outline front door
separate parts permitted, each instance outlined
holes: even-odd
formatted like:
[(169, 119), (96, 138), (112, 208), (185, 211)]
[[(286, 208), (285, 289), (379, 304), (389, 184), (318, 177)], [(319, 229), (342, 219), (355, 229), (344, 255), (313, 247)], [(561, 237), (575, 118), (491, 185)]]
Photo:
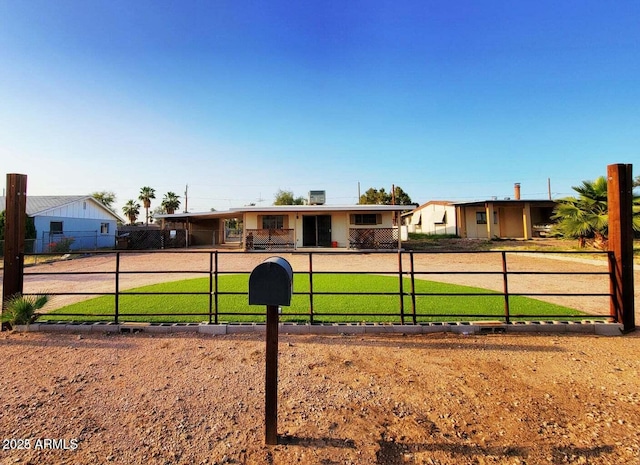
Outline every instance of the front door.
[(331, 215), (318, 215), (316, 216), (303, 216), (303, 246), (311, 247), (315, 246), (326, 247), (331, 247)]

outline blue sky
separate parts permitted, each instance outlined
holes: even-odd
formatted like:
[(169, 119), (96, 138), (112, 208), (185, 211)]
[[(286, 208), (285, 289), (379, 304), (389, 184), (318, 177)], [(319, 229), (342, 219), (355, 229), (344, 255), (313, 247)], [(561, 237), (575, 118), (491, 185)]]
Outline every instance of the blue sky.
[(571, 194), (571, 186), (606, 173), (607, 163), (640, 163), (640, 1), (357, 1), (188, 1), (1, 0), (0, 15), (0, 174), (15, 172), (28, 174), (28, 195), (86, 194), (104, 189), (117, 193), (117, 209), (146, 185), (156, 189), (158, 200), (169, 190), (183, 196), (188, 183), (189, 211), (220, 210), (249, 204), (270, 205), (278, 188), (303, 196), (310, 190), (326, 190), (328, 204), (357, 203), (358, 188), (401, 186), (417, 203), (434, 199), (463, 200), (513, 196), (513, 183), (521, 182), (523, 198), (546, 198), (548, 177), (554, 198)]

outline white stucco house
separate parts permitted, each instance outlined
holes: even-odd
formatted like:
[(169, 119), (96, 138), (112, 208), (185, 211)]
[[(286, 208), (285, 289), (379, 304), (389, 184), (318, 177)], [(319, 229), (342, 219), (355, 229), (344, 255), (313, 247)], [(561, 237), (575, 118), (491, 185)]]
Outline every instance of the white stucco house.
[(547, 236), (553, 222), (551, 218), (556, 204), (553, 200), (536, 200), (504, 199), (500, 200), (495, 199), (463, 202), (430, 201), (402, 215), (403, 223), (411, 233), (432, 234), (449, 234), (471, 239), (492, 239), (497, 238), (528, 239)]
[[(101, 248), (113, 248), (115, 244), (115, 238), (118, 222), (122, 220), (117, 214), (92, 197), (87, 195), (78, 196), (27, 196), (26, 207), (26, 215), (33, 219), (36, 231), (36, 236), (33, 252), (37, 253), (59, 251), (68, 247), (69, 250), (95, 250)], [(0, 196), (0, 210), (4, 210), (6, 198)]]
[(457, 235), (456, 220), (456, 207), (448, 201), (433, 200), (421, 205), (413, 210), (402, 215), (403, 223), (407, 226), (408, 232), (433, 235)]
[(402, 211), (414, 208), (412, 205), (328, 205), (292, 205), (260, 207), (256, 206), (233, 208), (226, 211), (220, 211), (197, 213), (178, 213), (155, 216), (163, 221), (163, 229), (187, 229), (190, 246), (220, 245), (227, 242), (224, 220), (235, 219), (242, 223), (242, 247), (247, 250), (255, 250), (317, 248), (368, 249), (398, 249), (404, 239), (399, 219)]
[(492, 199), (480, 201), (461, 202), (455, 203), (457, 213), (458, 235), (464, 238), (478, 238), (482, 239), (505, 238), (530, 239), (546, 235), (550, 229), (553, 220), (551, 219), (556, 203), (552, 200), (548, 200)]

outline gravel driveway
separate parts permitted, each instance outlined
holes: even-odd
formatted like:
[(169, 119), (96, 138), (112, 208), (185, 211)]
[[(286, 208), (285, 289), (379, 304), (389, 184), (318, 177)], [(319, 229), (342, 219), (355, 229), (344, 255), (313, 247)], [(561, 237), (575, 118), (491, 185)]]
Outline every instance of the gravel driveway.
[[(4, 333), (0, 335), (2, 408), (0, 432), (7, 448), (0, 451), (0, 464), (237, 465), (343, 464), (364, 465), (517, 465), (562, 464), (614, 465), (640, 463), (640, 397), (638, 386), (640, 336), (604, 337), (589, 335), (374, 335), (344, 336), (282, 335), (280, 339), (278, 383), (278, 418), (279, 446), (264, 446), (264, 335), (201, 336), (193, 335), (132, 335), (32, 333)], [(46, 446), (45, 439), (58, 441), (59, 450)]]

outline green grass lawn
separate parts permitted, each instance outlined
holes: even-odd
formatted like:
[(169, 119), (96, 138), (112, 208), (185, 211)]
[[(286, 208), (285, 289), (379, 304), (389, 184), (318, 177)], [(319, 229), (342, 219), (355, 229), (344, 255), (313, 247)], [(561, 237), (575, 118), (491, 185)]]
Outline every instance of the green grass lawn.
[[(313, 278), (314, 293), (331, 292), (369, 292), (381, 295), (329, 295), (315, 294), (313, 298), (314, 322), (383, 322), (400, 323), (400, 296), (380, 294), (398, 292), (399, 278), (391, 276), (356, 274), (316, 274)], [(199, 292), (207, 295), (121, 295), (119, 301), (120, 321), (169, 322), (197, 322), (208, 321), (209, 303), (209, 282), (207, 278), (196, 278), (141, 287), (127, 292), (145, 293), (160, 292)], [(472, 296), (416, 296), (417, 322), (440, 321), (467, 321), (477, 319), (498, 319), (504, 316), (504, 298), (489, 290), (422, 280), (415, 280), (416, 293), (488, 294)], [(218, 283), (218, 322), (264, 322), (265, 306), (248, 306), (248, 275), (220, 275)], [(64, 307), (43, 315), (40, 320), (113, 321), (115, 298), (111, 296), (102, 296)], [(584, 315), (576, 310), (525, 297), (513, 296), (510, 300), (511, 315), (536, 315), (540, 318), (553, 318)], [(282, 307), (281, 322), (309, 322), (309, 295), (309, 279), (302, 274), (294, 279), (294, 293), (290, 307)], [(403, 296), (405, 322), (411, 322), (412, 305), (411, 296)], [(405, 277), (403, 284), (405, 293), (410, 290), (410, 279)], [(70, 316), (73, 312), (90, 316)], [(169, 315), (158, 316), (152, 315), (160, 313)]]

